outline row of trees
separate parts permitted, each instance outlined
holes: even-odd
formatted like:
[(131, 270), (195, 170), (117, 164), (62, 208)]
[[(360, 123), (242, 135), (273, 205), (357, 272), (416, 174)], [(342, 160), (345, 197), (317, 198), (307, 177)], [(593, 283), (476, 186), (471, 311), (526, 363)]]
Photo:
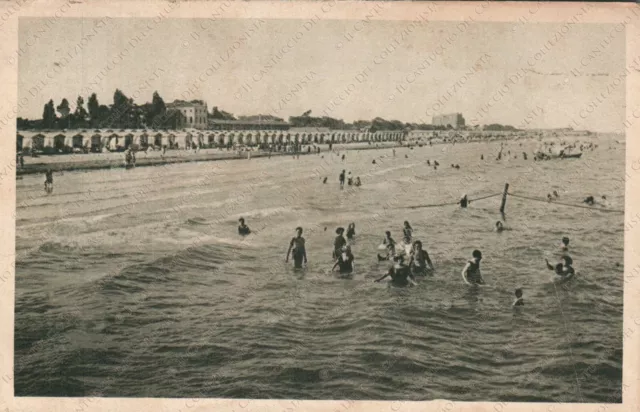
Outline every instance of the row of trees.
[[(120, 89), (114, 92), (112, 105), (100, 104), (95, 93), (89, 96), (86, 108), (83, 96), (78, 96), (73, 108), (65, 97), (57, 107), (51, 99), (44, 105), (42, 119), (33, 120), (17, 118), (17, 126), (19, 130), (30, 129), (65, 129), (88, 128), (137, 129), (146, 128), (176, 128), (176, 113), (167, 110), (166, 104), (156, 90), (153, 94), (151, 103), (139, 105), (134, 103), (133, 99), (126, 96)], [(369, 120), (358, 120), (348, 124), (341, 119), (326, 116), (318, 117), (311, 116), (312, 111), (308, 110), (300, 116), (289, 116), (289, 123), (294, 127), (328, 128), (330, 129), (368, 131), (374, 132), (382, 130), (400, 131), (409, 130), (445, 130), (452, 127), (438, 126), (421, 123), (404, 123), (398, 120), (389, 120), (379, 117)], [(284, 119), (270, 115), (235, 116), (214, 106), (208, 116), (213, 119), (224, 120), (262, 121), (283, 122)], [(482, 126), (481, 130), (504, 131), (514, 131), (518, 129), (508, 125), (493, 124)], [(473, 126), (468, 128), (478, 130), (481, 126)]]
[(82, 96), (77, 97), (74, 109), (65, 97), (57, 107), (51, 99), (44, 105), (42, 119), (33, 120), (17, 118), (17, 129), (64, 129), (87, 128), (136, 128), (153, 127), (157, 128), (166, 127), (172, 122), (171, 116), (167, 116), (167, 109), (163, 100), (156, 91), (152, 94), (152, 102), (141, 105), (135, 104), (132, 98), (127, 97), (121, 90), (117, 89), (114, 93), (113, 104), (109, 105), (100, 104), (95, 92), (89, 97), (86, 107)]

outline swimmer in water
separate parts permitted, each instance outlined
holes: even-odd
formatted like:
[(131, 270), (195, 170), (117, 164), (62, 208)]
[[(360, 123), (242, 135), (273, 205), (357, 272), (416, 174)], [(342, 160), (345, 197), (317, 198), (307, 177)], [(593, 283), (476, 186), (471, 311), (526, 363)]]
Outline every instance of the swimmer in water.
[(589, 196), (582, 202), (590, 205), (594, 205), (595, 203), (594, 197), (593, 196)]
[(559, 197), (558, 192), (554, 190), (553, 192), (553, 196), (556, 198), (557, 198)]
[(238, 227), (238, 233), (241, 235), (245, 236), (251, 233), (251, 231), (249, 227), (245, 224), (245, 219), (241, 217), (239, 220), (240, 225)]
[(516, 299), (514, 302), (512, 306), (524, 306), (523, 293), (522, 289), (520, 288), (519, 288), (515, 290), (515, 293)]
[(361, 186), (361, 183), (362, 185), (359, 175), (357, 178), (356, 176), (355, 186), (357, 187)]
[(307, 264), (307, 258), (306, 253), (305, 240), (302, 236), (303, 231), (302, 227), (296, 227), (296, 237), (292, 238), (288, 249), (286, 257), (285, 262), (288, 262), (290, 254), (293, 251), (292, 255), (294, 260), (294, 268), (302, 268), (302, 263)]
[(545, 259), (547, 268), (555, 272), (557, 276), (566, 277), (575, 274), (575, 270), (572, 266), (572, 258), (568, 256), (562, 256), (563, 263), (557, 263), (555, 266), (551, 265), (547, 259)]
[(376, 164), (376, 160), (374, 159), (372, 162), (372, 164)]
[(461, 208), (467, 208), (469, 202), (466, 194), (460, 199), (459, 203)]
[(568, 248), (570, 240), (569, 238), (565, 236), (565, 237), (562, 238), (562, 242), (560, 246), (560, 249), (563, 251), (568, 251), (569, 247)]
[(353, 272), (354, 268), (354, 255), (352, 254), (350, 246), (346, 245), (342, 248), (340, 255), (339, 254), (335, 263), (332, 269), (333, 272), (338, 266), (340, 274), (349, 274)]
[(389, 260), (391, 256), (395, 255), (395, 248), (396, 244), (395, 240), (391, 238), (391, 234), (389, 230), (385, 232), (385, 237), (382, 242), (383, 245), (386, 245), (387, 252), (387, 256), (382, 256), (379, 254), (377, 255), (379, 261)]
[(346, 160), (345, 159), (345, 155), (343, 153), (342, 157), (342, 161)]
[(339, 176), (340, 188), (343, 189), (345, 181), (345, 170), (342, 170), (342, 171)]
[(473, 259), (468, 261), (462, 271), (462, 275), (465, 282), (472, 285), (485, 284), (484, 280), (482, 277), (480, 269), (480, 263), (482, 259), (482, 253), (478, 250), (474, 250), (472, 254)]
[(350, 223), (348, 226), (346, 234), (347, 239), (352, 241), (355, 236), (355, 223)]
[(379, 278), (374, 281), (379, 282), (388, 277), (391, 277), (391, 285), (398, 287), (405, 287), (411, 285), (417, 285), (415, 278), (408, 266), (404, 264), (404, 258), (402, 255), (394, 257), (395, 263), (389, 270), (386, 274)]
[(409, 240), (409, 242), (411, 242), (412, 234), (413, 229), (408, 221), (404, 221), (403, 231), (403, 235), (405, 239), (408, 238)]
[(332, 256), (334, 260), (338, 258), (338, 256), (342, 253), (342, 249), (347, 243), (346, 239), (343, 236), (344, 231), (345, 231), (343, 227), (340, 227), (336, 229), (336, 233), (337, 235), (334, 241), (334, 249), (333, 254)]
[(498, 234), (499, 233), (505, 230), (505, 229), (501, 221), (497, 221), (495, 225), (495, 230)]
[(418, 240), (414, 242), (410, 258), (409, 265), (414, 275), (425, 275), (428, 270), (434, 270), (434, 268), (427, 251), (422, 248), (422, 242)]

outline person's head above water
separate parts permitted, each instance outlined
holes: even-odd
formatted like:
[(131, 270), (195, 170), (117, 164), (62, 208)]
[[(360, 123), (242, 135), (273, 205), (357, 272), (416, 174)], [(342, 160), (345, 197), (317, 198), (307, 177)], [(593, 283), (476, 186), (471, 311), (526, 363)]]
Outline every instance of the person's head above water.
[(564, 246), (568, 246), (569, 242), (570, 241), (568, 237), (566, 237), (566, 236), (562, 238), (562, 243)]
[(517, 288), (515, 291), (515, 295), (517, 298), (521, 298), (523, 296), (523, 292), (521, 288)]
[(411, 227), (408, 221), (404, 221), (404, 227), (407, 228), (411, 228)]
[(303, 228), (301, 227), (297, 227), (296, 230), (297, 234), (300, 235), (302, 234), (303, 230)]
[(336, 234), (340, 235), (344, 232), (344, 228), (340, 227), (339, 226), (336, 230)]
[(472, 253), (473, 258), (481, 261), (482, 257), (481, 251), (477, 250), (474, 250)]
[(388, 238), (389, 237), (391, 236), (391, 232), (390, 231), (386, 231), (385, 234)]
[(245, 223), (245, 219), (241, 217), (240, 219), (239, 217), (239, 221), (242, 225), (243, 224)]
[(415, 248), (422, 249), (422, 242), (419, 240), (418, 240), (414, 242), (414, 246)]
[(497, 221), (495, 225), (497, 229), (498, 228), (502, 228), (503, 226), (503, 225), (501, 221)]

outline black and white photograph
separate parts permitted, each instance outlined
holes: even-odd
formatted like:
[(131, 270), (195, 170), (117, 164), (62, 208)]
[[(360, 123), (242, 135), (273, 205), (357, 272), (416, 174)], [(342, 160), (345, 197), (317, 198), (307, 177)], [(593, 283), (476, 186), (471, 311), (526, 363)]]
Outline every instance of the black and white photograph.
[(202, 12), (185, 17), (189, 2), (162, 2), (153, 14), (65, 14), (79, 4), (61, 2), (51, 16), (21, 15), (17, 20), (17, 44), (2, 64), (17, 70), (17, 111), (1, 118), (7, 153), (15, 150), (15, 280), (12, 385), (15, 397), (94, 398), (196, 398), (304, 400), (499, 402), (583, 404), (622, 404), (624, 391), (637, 384), (623, 379), (624, 332), (640, 323), (623, 320), (626, 277), (625, 236), (640, 220), (625, 211), (625, 187), (640, 168), (640, 160), (626, 151), (629, 128), (640, 118), (640, 106), (629, 107), (628, 78), (640, 71), (640, 55), (627, 47), (627, 27), (640, 21), (640, 7), (613, 9), (606, 23), (593, 22), (601, 6), (580, 2), (555, 21), (535, 21), (555, 6), (545, 3), (530, 3), (510, 10), (509, 19), (485, 21), (483, 15), (499, 5), (478, 2), (464, 7), (456, 20), (438, 18), (447, 4), (434, 2), (414, 3), (405, 18), (398, 18), (396, 2), (363, 2), (356, 17), (336, 18), (336, 1), (307, 3), (304, 17), (279, 17), (277, 12), (238, 18), (240, 4), (212, 3)]

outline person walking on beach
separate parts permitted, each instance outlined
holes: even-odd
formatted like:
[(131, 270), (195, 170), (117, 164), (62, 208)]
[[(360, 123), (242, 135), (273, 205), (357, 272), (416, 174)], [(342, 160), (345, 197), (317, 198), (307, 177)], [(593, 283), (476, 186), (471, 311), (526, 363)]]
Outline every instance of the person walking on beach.
[(342, 189), (344, 188), (345, 178), (345, 170), (342, 170), (341, 174), (339, 175), (340, 189)]
[(51, 169), (47, 169), (45, 173), (45, 192), (49, 194), (52, 193), (53, 189), (53, 173)]
[(303, 231), (302, 227), (296, 227), (296, 237), (292, 238), (288, 249), (286, 257), (285, 262), (288, 262), (291, 251), (294, 261), (294, 268), (299, 269), (303, 267), (302, 264), (307, 264), (306, 248), (305, 244), (305, 240), (302, 236)]

